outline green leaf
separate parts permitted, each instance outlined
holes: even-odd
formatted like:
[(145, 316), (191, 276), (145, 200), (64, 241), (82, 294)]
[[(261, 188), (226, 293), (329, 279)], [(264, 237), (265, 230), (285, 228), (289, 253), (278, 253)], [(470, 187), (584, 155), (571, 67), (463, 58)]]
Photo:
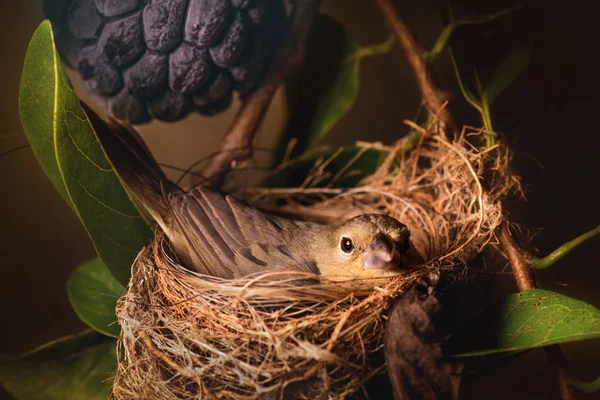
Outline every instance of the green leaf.
[(380, 45), (361, 47), (345, 32), (345, 40), (343, 46), (343, 52), (346, 56), (337, 68), (336, 78), (320, 100), (317, 105), (309, 135), (308, 148), (315, 147), (333, 128), (336, 124), (353, 106), (358, 96), (360, 81), (360, 66), (361, 62), (365, 57), (383, 54), (389, 52), (395, 42), (393, 37)]
[(268, 187), (299, 187), (305, 180), (318, 161), (324, 163), (323, 173), (328, 174), (329, 178), (314, 185), (318, 187), (326, 186), (335, 178), (334, 187), (353, 187), (363, 178), (374, 173), (382, 160), (386, 153), (380, 149), (351, 146), (334, 150), (330, 150), (313, 153), (303, 157), (296, 162), (282, 169), (272, 176), (267, 179), (263, 186)]
[(317, 145), (331, 130), (340, 119), (351, 109), (358, 95), (359, 83), (359, 70), (361, 58), (353, 57), (360, 49), (359, 44), (349, 36), (344, 27), (336, 21), (320, 15), (316, 24), (325, 26), (317, 26), (317, 30), (338, 30), (341, 34), (341, 41), (337, 50), (339, 59), (327, 69), (331, 79), (316, 101), (316, 107), (312, 116), (312, 121), (308, 131), (308, 141), (307, 148), (309, 149)]
[(7, 391), (20, 400), (106, 400), (110, 394), (112, 382), (116, 369), (116, 340), (89, 330), (81, 334), (65, 337), (50, 343), (16, 358), (0, 360), (0, 380)]
[(113, 277), (109, 271), (99, 258), (95, 258), (77, 268), (70, 278), (67, 284), (67, 290), (70, 302), (74, 310), (81, 320), (95, 330), (101, 333), (112, 337), (117, 338), (120, 332), (120, 328), (117, 322), (115, 311), (117, 300), (123, 293), (124, 289)]
[(533, 49), (533, 41), (528, 41), (512, 49), (501, 64), (495, 70), (490, 79), (483, 89), (483, 95), (486, 99), (488, 104), (493, 104), (497, 97), (511, 85), (521, 74), (525, 69), (529, 63)]
[(126, 286), (130, 273), (130, 266), (140, 250), (152, 238), (152, 232), (138, 209), (124, 188), (122, 182), (107, 158), (99, 141), (61, 64), (54, 44), (51, 24), (47, 20), (38, 27), (29, 45), (21, 82), (20, 111), (25, 132), (40, 163), (59, 191), (70, 200), (75, 211), (87, 230), (101, 259), (120, 283)]
[(24, 132), (41, 167), (58, 191), (72, 208), (72, 205), (62, 178), (55, 155), (54, 142), (54, 134), (55, 126), (58, 122), (56, 115), (58, 111), (54, 108), (58, 106), (56, 99), (58, 98), (59, 83), (57, 79), (60, 62), (54, 48), (53, 36), (49, 22), (43, 22), (33, 35), (27, 52), (22, 73), (19, 97), (19, 111)]
[(298, 153), (307, 148), (314, 148), (351, 109), (357, 99), (359, 91), (360, 65), (363, 58), (388, 53), (395, 43), (395, 38), (391, 35), (384, 43), (362, 47), (353, 39), (339, 22), (321, 14), (317, 18), (308, 40), (306, 60), (296, 82), (288, 82), (289, 92), (294, 96), (290, 98), (291, 110), (291, 117), (286, 130), (287, 139), (298, 138), (301, 142), (295, 149)]
[(528, 349), (562, 343), (589, 339), (600, 338), (600, 310), (590, 304), (550, 291), (539, 289), (532, 289), (520, 293), (511, 295), (488, 309), (468, 323), (455, 335), (449, 344), (451, 352), (460, 357), (485, 355), (504, 352), (524, 351)]

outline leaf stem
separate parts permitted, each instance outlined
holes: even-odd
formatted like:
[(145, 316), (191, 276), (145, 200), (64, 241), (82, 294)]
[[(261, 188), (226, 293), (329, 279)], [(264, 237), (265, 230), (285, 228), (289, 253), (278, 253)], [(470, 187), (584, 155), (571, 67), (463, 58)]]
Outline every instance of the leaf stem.
[(375, 56), (385, 54), (389, 52), (393, 47), (396, 42), (396, 37), (391, 33), (384, 42), (378, 44), (367, 46), (362, 46), (355, 52), (349, 56), (346, 60), (347, 61), (364, 58), (364, 57)]
[(587, 382), (578, 380), (574, 380), (573, 384), (577, 390), (587, 394), (594, 393), (598, 391), (600, 391), (600, 377), (599, 377), (594, 380), (595, 381)]
[(489, 104), (484, 95), (481, 102), (482, 107), (481, 108), (481, 113), (482, 121), (486, 130), (491, 133), (486, 134), (487, 147), (491, 147), (491, 146), (495, 145), (495, 136), (491, 132), (493, 132), (493, 128), (491, 119), (490, 110)]
[(545, 269), (553, 265), (577, 247), (586, 241), (599, 234), (600, 234), (600, 224), (594, 228), (578, 237), (560, 246), (546, 257), (540, 258), (533, 257), (530, 261), (531, 267), (540, 270)]
[(490, 105), (487, 97), (485, 93), (477, 70), (474, 70), (474, 75), (476, 88), (480, 99), (480, 104), (481, 106), (479, 110), (485, 130), (488, 131), (485, 136), (486, 136), (486, 146), (490, 147), (495, 145), (495, 137), (493, 133), (493, 128), (491, 118), (490, 109)]
[(452, 51), (450, 51), (450, 57), (456, 76), (460, 91), (467, 102), (479, 112), (482, 113), (482, 106), (479, 102), (474, 96), (473, 93), (468, 90), (462, 80), (460, 73), (456, 60)]
[(423, 55), (428, 63), (432, 63), (443, 51), (447, 47), (452, 34), (458, 25), (453, 22), (451, 22), (443, 29), (430, 51), (427, 52)]
[(424, 57), (428, 63), (433, 62), (443, 51), (447, 47), (451, 37), (455, 30), (460, 27), (466, 25), (477, 25), (487, 23), (511, 12), (523, 6), (521, 3), (514, 6), (494, 13), (487, 14), (478, 19), (470, 20), (455, 20), (452, 7), (450, 6), (448, 11), (449, 23), (442, 31), (430, 51), (425, 53)]

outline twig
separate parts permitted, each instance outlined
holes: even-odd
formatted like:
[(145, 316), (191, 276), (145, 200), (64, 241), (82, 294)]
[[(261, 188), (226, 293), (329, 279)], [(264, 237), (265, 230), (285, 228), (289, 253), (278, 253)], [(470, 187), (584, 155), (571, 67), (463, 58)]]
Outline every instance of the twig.
[(212, 184), (219, 186), (226, 175), (231, 169), (235, 163), (248, 159), (252, 154), (252, 142), (277, 89), (281, 84), (291, 64), (297, 63), (302, 56), (302, 48), (321, 0), (304, 0), (296, 2), (291, 20), (290, 28), (264, 83), (251, 94), (244, 102), (228, 131), (224, 137), (220, 147), (221, 152), (213, 158), (203, 172), (203, 176)]
[[(536, 288), (529, 262), (531, 258), (528, 252), (519, 245), (511, 234), (508, 225), (505, 221), (499, 228), (499, 240), (507, 255), (519, 290), (523, 291)], [(559, 345), (544, 346), (544, 349), (551, 365), (555, 368), (559, 385), (562, 400), (574, 400), (575, 396), (572, 378), (569, 373), (567, 362)]]
[(458, 129), (454, 117), (447, 108), (442, 105), (451, 97), (445, 92), (439, 88), (426, 61), (426, 52), (422, 46), (417, 41), (405, 22), (398, 13), (391, 0), (376, 0), (389, 28), (396, 36), (414, 73), (420, 91), (425, 105), (432, 115), (439, 115), (439, 119), (442, 126), (442, 131), (452, 136), (458, 135)]

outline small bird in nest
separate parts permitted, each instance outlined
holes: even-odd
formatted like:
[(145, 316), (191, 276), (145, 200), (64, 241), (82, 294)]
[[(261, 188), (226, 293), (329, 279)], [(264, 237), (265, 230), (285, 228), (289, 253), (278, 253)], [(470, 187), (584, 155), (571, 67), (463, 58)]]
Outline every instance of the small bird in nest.
[(378, 214), (361, 215), (350, 219), (338, 226), (333, 226), (311, 222), (287, 219), (260, 211), (229, 195), (202, 186), (187, 192), (172, 192), (166, 197), (173, 216), (169, 222), (163, 221), (162, 226), (175, 248), (178, 256), (201, 273), (226, 278), (238, 278), (258, 273), (284, 271), (299, 271), (321, 275), (330, 280), (339, 281), (387, 277), (395, 275), (405, 264), (403, 258), (409, 250), (409, 229), (403, 224), (389, 216)]
[(137, 133), (132, 129), (114, 122), (107, 124), (89, 110), (90, 118), (108, 155), (119, 174), (140, 202), (158, 223), (168, 238), (172, 251), (185, 266), (202, 274), (228, 279), (232, 279), (273, 272), (303, 272), (319, 275), (331, 281), (363, 281), (390, 277), (398, 274), (408, 266), (410, 243), (410, 232), (406, 225), (389, 216), (381, 214), (365, 214), (354, 217), (336, 226), (285, 218), (259, 210), (227, 194), (206, 186), (200, 186), (186, 192), (167, 179)]

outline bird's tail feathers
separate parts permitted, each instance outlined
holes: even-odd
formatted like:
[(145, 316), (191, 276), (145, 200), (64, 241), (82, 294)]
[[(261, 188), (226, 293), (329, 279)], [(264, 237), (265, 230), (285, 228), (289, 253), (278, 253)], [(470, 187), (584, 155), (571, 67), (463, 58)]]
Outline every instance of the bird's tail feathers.
[(132, 127), (121, 123), (113, 119), (105, 121), (86, 105), (82, 104), (107, 156), (124, 183), (139, 202), (157, 222), (168, 235), (171, 216), (171, 212), (166, 194), (182, 190), (167, 178), (137, 131)]
[(201, 229), (195, 225), (193, 216), (202, 212), (200, 205), (193, 194), (189, 194), (167, 178), (137, 131), (132, 127), (113, 120), (105, 121), (85, 105), (85, 109), (107, 155), (121, 179), (143, 207), (157, 222), (169, 240), (170, 248), (181, 262), (189, 268), (205, 274), (223, 276), (223, 271), (215, 270), (216, 266), (215, 257), (207, 258), (214, 241), (205, 240), (205, 231), (213, 228), (204, 221)]

